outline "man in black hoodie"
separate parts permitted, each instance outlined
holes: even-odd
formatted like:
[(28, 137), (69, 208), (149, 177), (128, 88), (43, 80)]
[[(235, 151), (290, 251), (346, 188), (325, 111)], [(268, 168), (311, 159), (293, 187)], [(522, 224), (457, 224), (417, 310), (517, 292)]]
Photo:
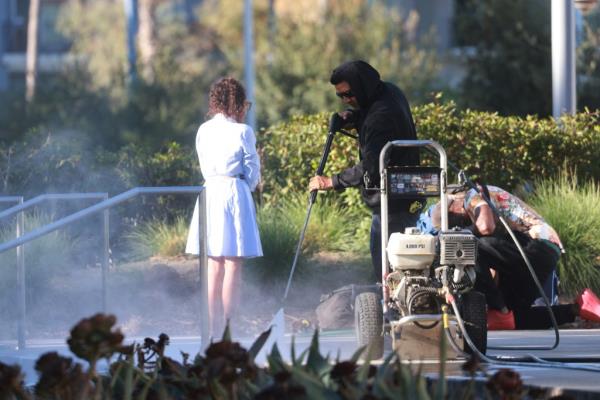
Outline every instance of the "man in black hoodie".
[[(377, 70), (363, 60), (345, 62), (333, 70), (330, 81), (335, 87), (337, 96), (351, 108), (339, 114), (348, 125), (357, 129), (359, 136), (359, 163), (330, 177), (318, 176), (311, 178), (309, 185), (309, 191), (334, 189), (340, 191), (348, 187), (359, 187), (363, 201), (372, 211), (372, 219), (370, 245), (374, 273), (377, 280), (381, 283), (381, 236), (379, 156), (382, 149), (387, 142), (395, 140), (416, 140), (416, 131), (408, 102), (402, 91), (392, 83), (382, 81)], [(403, 232), (405, 227), (416, 226), (416, 222), (423, 205), (423, 201), (395, 200), (389, 202), (389, 232)], [(389, 165), (419, 165), (419, 153), (417, 148), (394, 148), (391, 154)]]

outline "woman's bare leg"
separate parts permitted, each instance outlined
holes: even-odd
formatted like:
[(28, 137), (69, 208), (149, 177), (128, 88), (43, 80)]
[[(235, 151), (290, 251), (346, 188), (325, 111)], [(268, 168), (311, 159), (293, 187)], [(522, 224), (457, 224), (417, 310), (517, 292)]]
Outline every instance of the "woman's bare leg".
[(223, 283), (225, 272), (224, 264), (226, 260), (222, 257), (208, 257), (208, 287), (209, 331), (212, 337), (218, 336), (222, 333), (223, 327), (223, 305), (222, 301)]
[(239, 304), (241, 286), (242, 264), (242, 258), (238, 257), (224, 257), (224, 267), (225, 272), (223, 282), (223, 288), (222, 297), (224, 314), (226, 319), (232, 319), (236, 316), (236, 312)]

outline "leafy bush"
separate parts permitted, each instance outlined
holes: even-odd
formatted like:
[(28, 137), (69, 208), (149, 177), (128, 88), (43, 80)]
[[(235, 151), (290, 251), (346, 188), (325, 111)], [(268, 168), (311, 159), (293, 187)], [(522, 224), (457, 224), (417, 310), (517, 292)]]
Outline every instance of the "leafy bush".
[(459, 111), (453, 102), (447, 103), (432, 103), (413, 109), (419, 138), (436, 140), (444, 146), (450, 161), (463, 168), (474, 177), (481, 177), (484, 182), (504, 187), (511, 190), (520, 184), (536, 179), (551, 178), (566, 164), (569, 168), (575, 168), (580, 177), (598, 179), (600, 175), (600, 165), (596, 161), (600, 156), (600, 111), (587, 111), (571, 116), (564, 116), (558, 122), (551, 118), (519, 117), (502, 117), (495, 113), (480, 112), (469, 110)]
[[(555, 175), (565, 163), (571, 168), (576, 168), (579, 177), (598, 179), (600, 175), (600, 165), (596, 160), (600, 159), (600, 111), (586, 111), (573, 116), (564, 116), (558, 123), (551, 118), (519, 117), (502, 117), (495, 113), (478, 112), (470, 110), (459, 111), (453, 102), (435, 102), (413, 108), (419, 138), (435, 140), (443, 145), (450, 161), (464, 169), (474, 178), (481, 178), (484, 182), (500, 186), (510, 190), (523, 183), (538, 178), (549, 178)], [(287, 122), (274, 125), (259, 134), (264, 166), (264, 186), (262, 197), (265, 202), (277, 201), (296, 189), (307, 187), (309, 178), (315, 174), (326, 138), (328, 113), (306, 116), (294, 116)], [(325, 171), (326, 175), (336, 173), (358, 161), (357, 144), (351, 139), (341, 135), (336, 137)], [(342, 205), (358, 209), (361, 203), (357, 190), (347, 190), (339, 194)], [(425, 159), (438, 165), (438, 160), (433, 161), (423, 153)]]
[[(304, 242), (304, 251), (308, 255), (323, 251), (357, 251), (366, 249), (369, 238), (370, 220), (370, 213), (363, 209), (356, 210), (340, 206), (335, 193), (319, 193), (316, 202), (313, 206)], [(281, 211), (287, 213), (299, 233), (307, 215), (308, 193), (296, 192), (291, 194), (280, 203)]]
[[(75, 255), (80, 249), (80, 241), (61, 230), (53, 232), (30, 242), (23, 246), (26, 291), (26, 303), (29, 311), (33, 310), (45, 300), (47, 285), (52, 278), (61, 276), (77, 267), (84, 267), (76, 262)], [(0, 321), (0, 337), (10, 333), (11, 337), (15, 330), (14, 325), (18, 319), (18, 309), (16, 301), (18, 294), (16, 249), (0, 253)], [(28, 232), (52, 221), (51, 216), (40, 213), (31, 213), (24, 218), (24, 231)], [(6, 220), (0, 227), (0, 244), (15, 239), (15, 230), (11, 220)]]
[[(78, 243), (76, 239), (63, 231), (55, 231), (23, 245), (26, 263), (26, 281), (31, 295), (36, 293), (50, 277), (65, 271), (72, 267), (73, 256)], [(16, 275), (16, 253), (14, 250), (0, 253), (0, 292), (10, 291), (14, 286)], [(24, 231), (28, 232), (52, 222), (51, 216), (40, 213), (31, 213), (24, 218)], [(14, 228), (3, 225), (0, 229), (0, 244), (16, 238)]]
[[(46, 193), (91, 192), (107, 192), (111, 196), (139, 186), (180, 186), (199, 185), (201, 178), (194, 149), (171, 141), (156, 151), (150, 147), (131, 144), (116, 151), (109, 151), (95, 145), (91, 139), (77, 131), (52, 132), (43, 130), (29, 133), (22, 142), (14, 142), (0, 150), (0, 190), (5, 193), (13, 193), (31, 197)], [(178, 216), (187, 216), (193, 205), (193, 199), (188, 195), (168, 195), (160, 196), (153, 195), (138, 198), (111, 210), (111, 239), (117, 244), (120, 236), (130, 226), (146, 220), (157, 219), (171, 221)]]
[[(267, 204), (256, 210), (264, 256), (248, 261), (253, 267), (248, 271), (251, 277), (262, 284), (283, 284), (288, 278), (301, 231), (307, 214), (308, 194), (291, 192), (288, 196), (274, 204)], [(340, 207), (338, 202), (334, 202), (331, 195), (319, 195), (317, 201), (313, 206), (309, 222), (302, 246), (302, 250), (295, 274), (296, 279), (300, 279), (307, 271), (306, 259), (316, 253), (323, 251), (360, 251), (364, 252), (368, 250), (368, 229), (370, 225), (370, 219), (367, 215), (355, 212), (350, 209)]]
[[(320, 160), (326, 139), (330, 114), (321, 113), (307, 116), (294, 116), (287, 122), (276, 124), (261, 132), (258, 136), (263, 165), (263, 178), (264, 186), (261, 193), (263, 201), (270, 203), (275, 203), (288, 196), (293, 192), (307, 188), (309, 178), (314, 175)], [(328, 158), (325, 173), (327, 175), (347, 167), (358, 161), (358, 153), (356, 140), (340, 135), (335, 140)], [(359, 193), (355, 190), (347, 190), (339, 194), (344, 205), (359, 207), (361, 203)]]
[[(263, 257), (255, 258), (248, 260), (248, 277), (258, 284), (266, 286), (277, 284), (281, 285), (287, 277), (295, 252), (299, 235), (299, 228), (292, 220), (286, 210), (279, 207), (266, 205), (257, 209), (257, 218), (263, 252)], [(302, 277), (305, 271), (305, 257), (301, 255), (296, 272), (298, 277)]]
[(583, 288), (590, 287), (596, 292), (600, 292), (600, 210), (597, 205), (600, 194), (600, 187), (593, 181), (586, 181), (581, 183), (570, 173), (563, 170), (562, 174), (551, 180), (540, 181), (536, 184), (535, 191), (528, 201), (557, 231), (566, 250), (559, 263), (559, 273), (562, 290), (571, 295), (579, 294)]
[(154, 256), (161, 256), (168, 257), (183, 254), (185, 249), (189, 227), (189, 219), (179, 216), (171, 224), (162, 220), (152, 220), (143, 222), (126, 235), (129, 245), (129, 257), (135, 260), (144, 259)]

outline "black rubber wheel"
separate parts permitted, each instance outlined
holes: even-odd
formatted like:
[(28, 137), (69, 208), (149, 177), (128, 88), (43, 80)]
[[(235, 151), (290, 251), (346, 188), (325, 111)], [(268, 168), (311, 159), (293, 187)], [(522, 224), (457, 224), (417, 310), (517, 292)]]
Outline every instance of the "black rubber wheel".
[(359, 346), (363, 346), (367, 345), (368, 349), (365, 355), (370, 351), (370, 355), (372, 359), (382, 358), (384, 349), (383, 326), (383, 312), (381, 302), (379, 297), (376, 293), (370, 292), (365, 292), (358, 295), (355, 300), (355, 325), (357, 341)]
[[(461, 315), (463, 319), (467, 333), (475, 346), (482, 354), (485, 354), (487, 350), (487, 320), (486, 301), (485, 296), (481, 293), (473, 290), (465, 293), (461, 296)], [(463, 350), (471, 355), (473, 351), (465, 340)]]

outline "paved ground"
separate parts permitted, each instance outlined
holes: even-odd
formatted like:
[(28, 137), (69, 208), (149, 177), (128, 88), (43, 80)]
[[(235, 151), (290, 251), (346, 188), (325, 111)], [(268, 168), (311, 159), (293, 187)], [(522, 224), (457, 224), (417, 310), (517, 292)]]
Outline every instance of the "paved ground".
[[(534, 385), (596, 392), (600, 399), (600, 336), (600, 330), (594, 329), (584, 330), (562, 330), (560, 337), (560, 345), (554, 350), (488, 350), (488, 356), (503, 356), (505, 360), (512, 356), (517, 357), (530, 354), (552, 361), (566, 361), (570, 363), (559, 368), (530, 363), (518, 365), (489, 364), (485, 366), (486, 373), (492, 375), (498, 368), (509, 367), (518, 371), (525, 383)], [(20, 351), (14, 350), (14, 343), (8, 342), (0, 343), (0, 361), (9, 364), (19, 363), (25, 371), (27, 383), (31, 384), (36, 381), (36, 375), (33, 368), (35, 361), (40, 354), (50, 351), (56, 351), (64, 355), (72, 356), (63, 341), (44, 340), (30, 342), (27, 349)], [(529, 346), (552, 345), (554, 338), (553, 331), (512, 331), (508, 332), (489, 332), (489, 346), (515, 346), (520, 347)], [(346, 330), (321, 333), (320, 348), (323, 354), (329, 353), (334, 359), (339, 352), (342, 359), (350, 357), (356, 349), (353, 331)], [(168, 355), (179, 360), (181, 350), (195, 356), (200, 346), (200, 337), (173, 337), (167, 351)], [(462, 361), (448, 361), (446, 374), (453, 379), (465, 379), (461, 369)], [(305, 334), (296, 336), (296, 348), (299, 353), (310, 345), (311, 335)], [(278, 343), (283, 356), (289, 358), (291, 335), (287, 335)], [(426, 362), (424, 371), (434, 376), (440, 367), (437, 362)], [(251, 338), (238, 340), (248, 347), (253, 342)], [(572, 368), (583, 368), (598, 369), (596, 372)], [(386, 353), (391, 352), (391, 345), (386, 343)], [(265, 362), (262, 353), (257, 362)], [(133, 338), (138, 341), (144, 338)]]

